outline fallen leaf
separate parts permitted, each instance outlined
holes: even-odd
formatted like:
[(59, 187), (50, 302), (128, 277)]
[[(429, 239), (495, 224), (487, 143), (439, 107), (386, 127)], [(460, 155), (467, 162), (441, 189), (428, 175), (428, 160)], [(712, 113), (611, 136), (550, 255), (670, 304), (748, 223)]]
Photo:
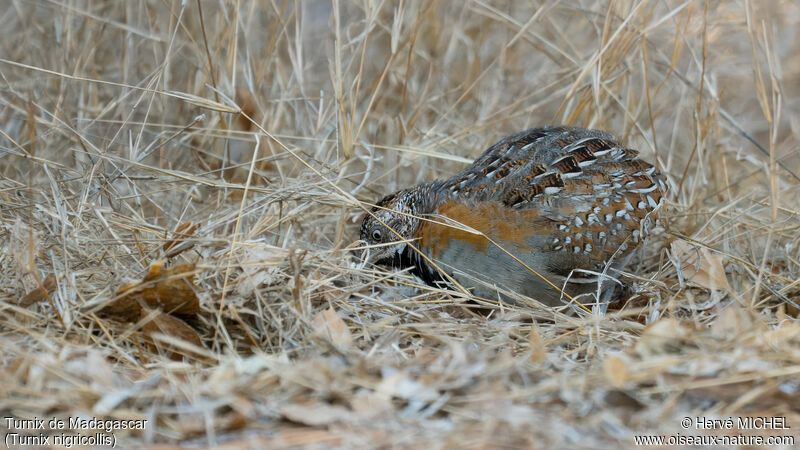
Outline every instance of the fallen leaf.
[(238, 130), (247, 131), (251, 131), (253, 127), (253, 123), (248, 118), (258, 121), (260, 116), (256, 103), (255, 98), (249, 90), (240, 87), (236, 92), (237, 102), (240, 106), (241, 111), (234, 124)]
[(644, 357), (659, 355), (667, 353), (678, 353), (687, 340), (688, 332), (685, 327), (682, 326), (679, 321), (673, 318), (663, 318), (649, 325), (644, 331), (638, 342), (635, 344), (635, 349), (638, 354)]
[(608, 382), (615, 388), (622, 388), (630, 379), (630, 373), (627, 367), (629, 362), (623, 355), (617, 354), (610, 354), (603, 359), (603, 371)]
[(180, 418), (175, 425), (180, 432), (185, 437), (193, 437), (202, 436), (206, 434), (210, 425), (216, 433), (234, 431), (243, 429), (250, 423), (250, 418), (236, 411), (231, 411), (223, 414), (215, 414), (212, 421), (208, 422), (201, 417), (190, 415), (186, 415)]
[(332, 307), (316, 314), (312, 322), (315, 329), (315, 334), (331, 341), (337, 348), (342, 349), (349, 348), (352, 344), (352, 334), (344, 321)]
[(356, 393), (350, 397), (349, 402), (353, 412), (363, 419), (374, 419), (380, 417), (386, 416), (393, 408), (391, 400), (388, 396), (371, 391), (363, 390)]
[(751, 329), (753, 325), (753, 321), (751, 315), (742, 307), (735, 303), (726, 307), (711, 324), (710, 335), (716, 338), (722, 340), (734, 338)]
[[(167, 252), (178, 244), (182, 243), (193, 234), (200, 226), (200, 224), (193, 224), (193, 222), (189, 221), (178, 226), (173, 233), (172, 239), (164, 243), (162, 247), (165, 252)], [(191, 247), (182, 248), (183, 251)], [(173, 253), (169, 256), (175, 256)]]
[(794, 343), (800, 343), (800, 325), (797, 321), (786, 320), (782, 321), (777, 321), (780, 325), (775, 328), (770, 328), (763, 333), (759, 333), (757, 339), (761, 344), (773, 350), (779, 351), (790, 347)]
[(288, 404), (281, 407), (280, 412), (285, 418), (294, 422), (310, 426), (321, 426), (339, 422), (343, 422), (350, 417), (351, 411), (342, 406), (331, 405), (323, 403), (308, 403), (306, 404)]
[(181, 359), (183, 354), (187, 353), (186, 348), (176, 349), (169, 345), (153, 339), (153, 334), (160, 333), (170, 336), (201, 348), (203, 347), (203, 343), (197, 332), (181, 319), (159, 311), (143, 309), (141, 310), (142, 319), (148, 319), (142, 327), (142, 331), (148, 336), (151, 343), (165, 352), (173, 359)]
[(164, 260), (157, 260), (151, 264), (148, 272), (142, 281), (126, 285), (120, 288), (116, 294), (119, 298), (101, 310), (102, 314), (114, 317), (121, 320), (133, 321), (139, 318), (143, 303), (147, 308), (160, 309), (166, 313), (177, 315), (195, 315), (200, 311), (198, 298), (194, 290), (193, 284), (195, 273), (195, 268), (194, 264), (179, 265), (168, 269), (163, 268)]
[(682, 272), (687, 282), (704, 288), (731, 292), (731, 288), (728, 282), (723, 263), (723, 256), (704, 247), (696, 246), (684, 240), (674, 240), (671, 245), (671, 252), (673, 257), (679, 262), (680, 266), (678, 269)]
[(32, 290), (28, 293), (20, 300), (19, 305), (22, 307), (27, 307), (43, 300), (54, 291), (57, 285), (57, 278), (55, 274), (51, 273), (43, 280), (42, 285)]
[(439, 392), (435, 389), (424, 384), (409, 376), (401, 371), (399, 371), (389, 375), (385, 375), (380, 383), (376, 386), (375, 391), (382, 395), (420, 402), (429, 402), (434, 401), (440, 397)]

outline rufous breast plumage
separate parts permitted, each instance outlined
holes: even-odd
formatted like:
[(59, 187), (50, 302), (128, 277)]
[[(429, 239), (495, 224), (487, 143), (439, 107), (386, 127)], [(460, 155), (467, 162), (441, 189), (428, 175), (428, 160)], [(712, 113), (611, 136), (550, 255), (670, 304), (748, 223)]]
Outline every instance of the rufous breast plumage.
[(568, 127), (546, 127), (531, 129), (505, 138), (484, 151), (469, 167), (448, 179), (429, 182), (385, 196), (362, 222), (361, 239), (366, 242), (369, 262), (406, 269), (432, 286), (460, 285), (481, 298), (511, 302), (521, 294), (549, 305), (559, 305), (577, 295), (582, 302), (592, 301), (591, 292), (610, 291), (604, 287), (598, 291), (598, 277), (610, 267), (620, 269), (626, 265), (633, 251), (647, 235), (663, 202), (666, 189), (663, 177), (654, 166), (638, 158), (638, 152), (621, 145), (615, 137), (603, 131)]

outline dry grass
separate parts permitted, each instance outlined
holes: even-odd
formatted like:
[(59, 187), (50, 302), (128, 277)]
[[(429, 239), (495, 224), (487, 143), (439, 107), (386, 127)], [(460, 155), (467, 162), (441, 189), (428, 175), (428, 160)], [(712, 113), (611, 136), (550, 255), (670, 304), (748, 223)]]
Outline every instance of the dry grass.
[[(16, 418), (86, 417), (147, 419), (146, 431), (115, 431), (120, 446), (163, 444), (348, 447), (570, 447), (633, 446), (635, 433), (701, 435), (709, 432), (680, 429), (681, 417), (785, 416), (796, 439), (800, 420), (799, 228), (800, 8), (792, 1), (494, 1), (164, 1), (13, 1), (0, 14), (0, 183), (0, 413)], [(629, 271), (638, 293), (621, 307), (594, 311), (501, 307), (480, 311), (455, 293), (433, 291), (402, 274), (359, 269), (350, 259), (364, 207), (387, 192), (457, 171), (500, 137), (530, 127), (558, 122), (612, 131), (661, 167), (672, 185), (665, 223)]]

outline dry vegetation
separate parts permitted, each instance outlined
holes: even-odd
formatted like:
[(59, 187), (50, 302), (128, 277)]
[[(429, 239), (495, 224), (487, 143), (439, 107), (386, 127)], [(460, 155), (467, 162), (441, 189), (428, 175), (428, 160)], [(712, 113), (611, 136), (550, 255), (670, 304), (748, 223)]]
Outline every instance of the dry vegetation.
[[(148, 419), (145, 432), (116, 431), (119, 445), (505, 447), (631, 447), (636, 433), (707, 434), (679, 428), (682, 416), (785, 416), (795, 438), (800, 425), (799, 229), (800, 9), (793, 1), (400, 1), (174, 1), (8, 0), (0, 14), (0, 414), (19, 418), (84, 417)], [(390, 191), (457, 171), (500, 137), (530, 127), (560, 123), (610, 130), (661, 167), (671, 186), (664, 223), (625, 277), (637, 290), (618, 307), (592, 310), (477, 306), (455, 293), (431, 290), (402, 274), (362, 269), (351, 260), (364, 207)]]

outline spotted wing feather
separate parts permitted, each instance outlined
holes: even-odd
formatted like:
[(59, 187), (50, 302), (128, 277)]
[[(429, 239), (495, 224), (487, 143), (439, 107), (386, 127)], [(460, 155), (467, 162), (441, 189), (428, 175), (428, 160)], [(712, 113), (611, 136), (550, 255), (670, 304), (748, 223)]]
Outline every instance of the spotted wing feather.
[(547, 127), (529, 130), (506, 138), (486, 150), (470, 167), (441, 183), (446, 193), (442, 200), (476, 203), (488, 201), (498, 201), (507, 208), (521, 211), (537, 210), (536, 223), (530, 226), (543, 227), (542, 233), (553, 236), (552, 245), (539, 250), (584, 255), (599, 265), (618, 249), (624, 254), (629, 243), (636, 243), (651, 225), (650, 213), (661, 205), (666, 186), (656, 168), (638, 158), (638, 152), (624, 147), (611, 135), (601, 131), (562, 127)]

